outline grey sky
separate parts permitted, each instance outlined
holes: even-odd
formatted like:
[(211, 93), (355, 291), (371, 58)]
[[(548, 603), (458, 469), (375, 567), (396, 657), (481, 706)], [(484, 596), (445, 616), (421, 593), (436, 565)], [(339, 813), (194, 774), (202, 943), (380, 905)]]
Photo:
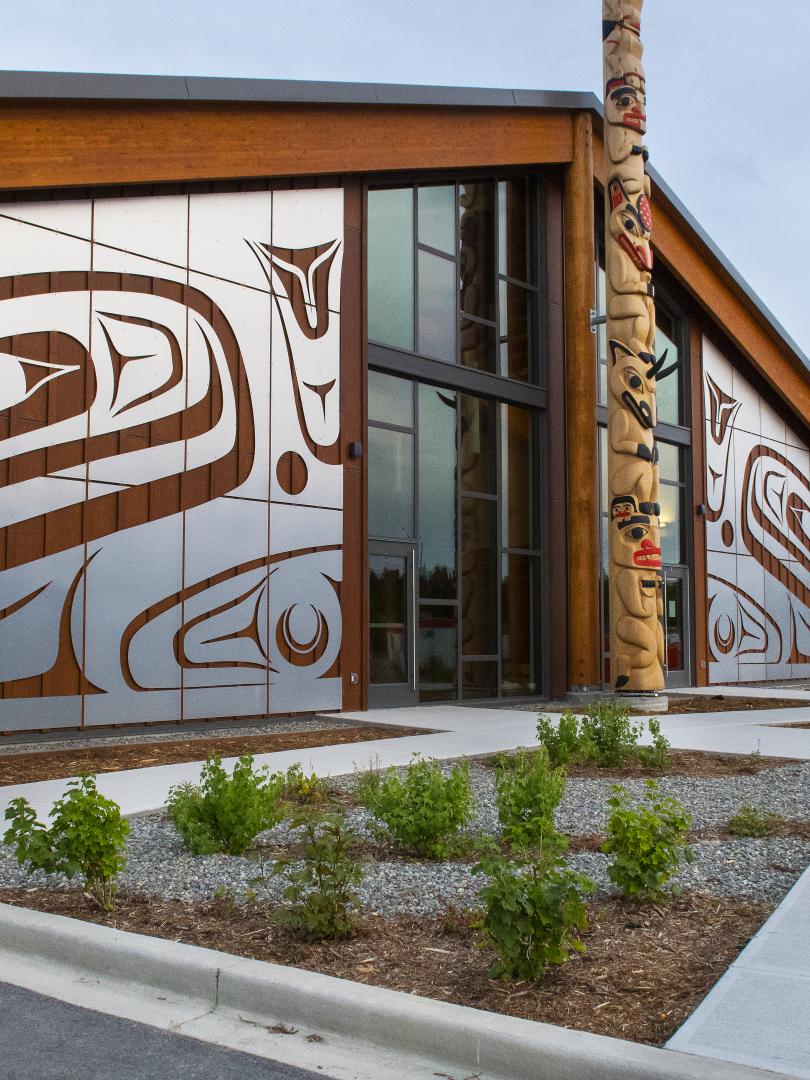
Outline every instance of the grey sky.
[[(480, 0), (285, 0), (193, 0), (142, 0), (137, 4), (108, 0), (29, 0), (5, 20), (0, 56), (1, 68), (211, 75), (421, 83), (601, 91), (600, 0), (499, 0), (485, 3)], [(810, 2), (806, 0), (646, 0), (643, 21), (648, 88), (649, 144), (654, 165), (805, 352), (810, 354), (810, 278), (806, 263), (810, 240), (810, 142), (807, 128), (810, 111)]]

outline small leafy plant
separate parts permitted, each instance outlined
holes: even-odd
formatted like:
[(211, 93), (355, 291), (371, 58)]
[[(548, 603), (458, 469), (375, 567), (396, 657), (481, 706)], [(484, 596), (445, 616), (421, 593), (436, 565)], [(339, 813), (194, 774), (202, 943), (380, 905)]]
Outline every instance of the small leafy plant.
[(651, 717), (647, 726), (653, 740), (650, 747), (639, 745), (644, 732), (644, 721), (635, 722), (631, 721), (628, 707), (611, 701), (589, 706), (580, 720), (571, 710), (564, 710), (555, 729), (548, 716), (542, 715), (538, 718), (537, 735), (539, 744), (546, 749), (553, 766), (567, 766), (572, 763), (585, 763), (607, 768), (620, 767), (630, 761), (637, 761), (649, 768), (656, 768), (662, 771), (666, 768), (668, 744), (657, 719)]
[(287, 882), (283, 895), (289, 906), (274, 913), (274, 920), (310, 939), (336, 938), (346, 935), (351, 929), (351, 908), (359, 902), (356, 890), (363, 878), (362, 868), (352, 854), (358, 838), (346, 825), (345, 819), (340, 815), (329, 815), (323, 817), (309, 816), (293, 820), (291, 826), (303, 828), (303, 836), (299, 851), (288, 859), (275, 861), (270, 868), (271, 875), (283, 876)]
[(441, 767), (437, 761), (423, 759), (417, 754), (402, 779), (392, 766), (384, 773), (368, 772), (360, 780), (357, 793), (359, 801), (382, 822), (388, 835), (423, 857), (441, 859), (449, 853), (460, 828), (469, 821), (472, 814), (472, 793), (467, 762), (456, 764), (447, 776), (443, 775)]
[(284, 774), (268, 775), (266, 768), (254, 771), (252, 755), (244, 755), (238, 759), (230, 776), (222, 765), (220, 756), (212, 756), (202, 765), (200, 785), (184, 784), (170, 788), (167, 806), (169, 815), (187, 847), (199, 856), (225, 851), (232, 855), (242, 855), (259, 833), (274, 826), (283, 818), (284, 810), (280, 798), (285, 782)]
[(483, 932), (484, 942), (494, 949), (498, 957), (490, 973), (494, 978), (536, 980), (550, 964), (564, 964), (572, 952), (585, 952), (585, 947), (578, 935), (588, 927), (587, 910), (582, 897), (596, 888), (593, 882), (569, 868), (559, 856), (549, 858), (508, 860), (499, 853), (483, 857), (473, 868), (473, 873), (485, 873), (490, 879), (480, 892), (487, 910), (477, 925)]
[(285, 800), (301, 805), (315, 805), (324, 803), (329, 797), (330, 791), (328, 784), (314, 773), (306, 775), (299, 762), (288, 767), (284, 780), (282, 795)]
[[(646, 780), (644, 803), (634, 804), (629, 792), (620, 785), (612, 785), (613, 795), (607, 800), (611, 810), (608, 821), (607, 839), (600, 849), (614, 858), (607, 870), (610, 878), (626, 896), (642, 899), (655, 899), (665, 896), (667, 883), (678, 868), (682, 858), (691, 863), (693, 855), (686, 842), (692, 819), (677, 799), (661, 795), (657, 781)], [(673, 886), (669, 891), (678, 892)]]
[(125, 866), (124, 847), (130, 827), (116, 803), (98, 793), (94, 776), (83, 774), (69, 782), (66, 793), (53, 803), (49, 816), (52, 824), (48, 828), (38, 821), (34, 810), (25, 798), (13, 799), (4, 815), (10, 826), (4, 834), (4, 842), (15, 847), (16, 860), (30, 872), (41, 870), (48, 874), (62, 873), (70, 879), (78, 874), (83, 878), (85, 891), (105, 910), (112, 910), (116, 890), (115, 879)]
[(781, 820), (780, 816), (770, 813), (764, 812), (749, 804), (743, 804), (734, 816), (729, 820), (727, 828), (732, 835), (743, 837), (763, 837), (772, 833)]
[(524, 850), (535, 848), (548, 848), (551, 844), (561, 849), (566, 841), (555, 831), (554, 812), (563, 797), (566, 781), (565, 768), (551, 766), (548, 751), (542, 747), (531, 755), (523, 748), (513, 757), (503, 757), (497, 762), (495, 775), (496, 801), (504, 839), (514, 848)]

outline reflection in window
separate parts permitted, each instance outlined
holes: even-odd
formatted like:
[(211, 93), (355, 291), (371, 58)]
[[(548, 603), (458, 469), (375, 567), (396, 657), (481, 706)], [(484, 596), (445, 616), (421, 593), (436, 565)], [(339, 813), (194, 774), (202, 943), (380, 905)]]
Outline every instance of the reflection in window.
[[(531, 243), (533, 215), (530, 211), (532, 185), (524, 179), (494, 181), (478, 179), (455, 184), (421, 185), (369, 191), (368, 232), (368, 276), (369, 340), (448, 362), (522, 381), (536, 381), (537, 293)], [(414, 340), (414, 303), (416, 332)]]
[(466, 395), (460, 395), (460, 455), (461, 487), (463, 491), (494, 494), (496, 490), (496, 419), (498, 406), (492, 400)]
[[(682, 373), (679, 366), (663, 378), (657, 380), (656, 393), (657, 416), (659, 421), (676, 425), (684, 424), (682, 404)], [(659, 359), (666, 351), (666, 358), (662, 367), (667, 368), (680, 359), (679, 347), (676, 343), (678, 335), (676, 322), (659, 303), (656, 307), (656, 322), (655, 353)]]
[(372, 684), (405, 683), (408, 677), (407, 664), (407, 561), (404, 557), (375, 555), (369, 555), (369, 575), (370, 597), (369, 605), (370, 641), (369, 680)]
[(419, 610), (419, 664), (420, 700), (424, 701), (453, 699), (457, 697), (458, 686), (457, 671), (457, 611), (454, 605), (422, 605)]
[(414, 533), (413, 508), (413, 434), (370, 426), (368, 432), (369, 469), (368, 518), (369, 536), (395, 538), (411, 538)]
[(391, 424), (400, 427), (413, 428), (413, 383), (407, 380), (379, 372), (368, 371), (368, 421)]
[(497, 500), (467, 497), (461, 500), (461, 590), (462, 612), (462, 654), (466, 656), (497, 655)]
[(525, 549), (535, 547), (533, 500), (533, 464), (536, 454), (534, 433), (535, 421), (530, 411), (513, 406), (502, 406), (502, 485), (503, 511), (503, 547)]
[(419, 516), (420, 546), (419, 550), (420, 594), (423, 599), (456, 598), (456, 393), (420, 384), (418, 393), (419, 421)]
[(368, 200), (368, 332), (370, 340), (408, 350), (414, 347), (413, 324), (414, 320), (413, 227), (413, 193), (411, 188), (369, 191)]
[(496, 660), (480, 660), (478, 661), (463, 661), (462, 666), (462, 699), (469, 700), (498, 697), (498, 665)]
[(511, 696), (534, 693), (536, 689), (534, 649), (534, 615), (536, 600), (536, 577), (537, 561), (535, 557), (524, 555), (504, 555), (502, 559), (501, 580), (501, 629), (502, 675), (501, 691), (504, 696)]

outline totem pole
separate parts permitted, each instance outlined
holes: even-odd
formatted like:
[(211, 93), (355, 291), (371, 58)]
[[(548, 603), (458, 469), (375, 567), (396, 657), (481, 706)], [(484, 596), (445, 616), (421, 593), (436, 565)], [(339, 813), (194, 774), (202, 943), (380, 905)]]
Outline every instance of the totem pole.
[(652, 279), (650, 184), (645, 168), (648, 154), (642, 138), (646, 130), (645, 87), (640, 34), (640, 11), (644, 0), (603, 0), (604, 128), (606, 179), (605, 233), (608, 363), (608, 481), (610, 508), (609, 543), (611, 670), (616, 690), (626, 692), (654, 692), (664, 688), (664, 657), (661, 596), (657, 449), (653, 434), (656, 423), (656, 380), (662, 364), (655, 357), (655, 316)]

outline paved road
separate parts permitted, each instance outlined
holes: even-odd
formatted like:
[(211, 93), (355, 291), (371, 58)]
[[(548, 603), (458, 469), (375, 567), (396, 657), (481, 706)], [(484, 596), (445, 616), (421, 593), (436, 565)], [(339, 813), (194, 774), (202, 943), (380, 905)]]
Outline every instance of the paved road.
[(225, 1049), (184, 1036), (165, 1032), (139, 1023), (80, 1008), (0, 981), (0, 1080), (181, 1080), (313, 1080), (329, 1080), (323, 1072), (312, 1073), (251, 1055)]

